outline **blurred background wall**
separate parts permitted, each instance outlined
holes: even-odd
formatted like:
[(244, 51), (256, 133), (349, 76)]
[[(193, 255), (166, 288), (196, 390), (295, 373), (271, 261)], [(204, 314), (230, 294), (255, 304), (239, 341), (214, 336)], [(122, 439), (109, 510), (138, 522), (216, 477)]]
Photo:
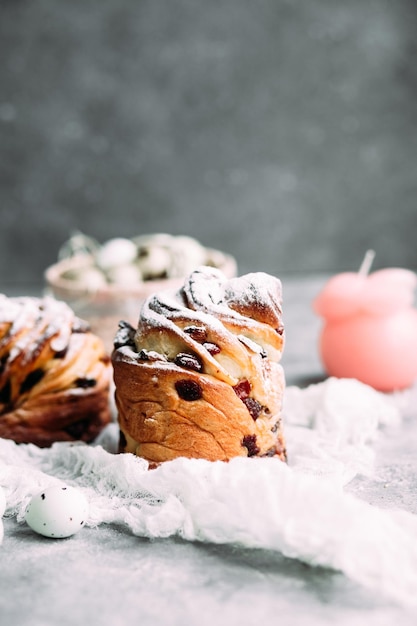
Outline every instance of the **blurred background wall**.
[(44, 268), (56, 260), (58, 250), (75, 228), (102, 241), (112, 237), (157, 232), (192, 235), (207, 245), (235, 254), (241, 272), (263, 270), (276, 274), (357, 270), (367, 247), (376, 249), (375, 267), (394, 265), (417, 269), (416, 229), (417, 219), (417, 4), (412, 0), (117, 0), (56, 2), (49, 0), (0, 0), (0, 284), (41, 284)]

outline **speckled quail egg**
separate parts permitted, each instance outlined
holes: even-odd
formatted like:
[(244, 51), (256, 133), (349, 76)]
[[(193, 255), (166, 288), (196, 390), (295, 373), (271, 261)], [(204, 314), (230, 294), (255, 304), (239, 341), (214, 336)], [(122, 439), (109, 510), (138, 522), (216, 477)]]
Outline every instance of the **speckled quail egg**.
[(139, 255), (137, 263), (145, 279), (149, 279), (167, 276), (169, 272), (172, 261), (170, 252), (165, 248), (157, 244), (147, 245), (145, 244), (139, 248)]
[(77, 287), (92, 292), (94, 292), (104, 287), (107, 283), (106, 277), (102, 271), (92, 266), (86, 266), (88, 267), (74, 269), (64, 273), (63, 278), (77, 282)]
[(135, 265), (131, 264), (122, 265), (110, 268), (106, 273), (108, 281), (122, 286), (128, 286), (142, 281), (142, 274), (139, 268)]
[(171, 249), (172, 259), (172, 264), (170, 274), (172, 276), (182, 276), (187, 274), (192, 271), (197, 267), (205, 263), (207, 256), (205, 248), (196, 240), (187, 236), (178, 236), (173, 240)]
[(117, 266), (124, 265), (134, 262), (137, 255), (137, 248), (135, 244), (132, 240), (124, 238), (113, 238), (103, 244), (96, 254), (96, 262), (98, 267), (105, 271)]
[(46, 537), (55, 538), (65, 538), (73, 535), (79, 531), (84, 525), (88, 516), (89, 508), (88, 501), (82, 492), (70, 486), (52, 486), (33, 496), (27, 508), (25, 515), (25, 520), (31, 529), (37, 533)]

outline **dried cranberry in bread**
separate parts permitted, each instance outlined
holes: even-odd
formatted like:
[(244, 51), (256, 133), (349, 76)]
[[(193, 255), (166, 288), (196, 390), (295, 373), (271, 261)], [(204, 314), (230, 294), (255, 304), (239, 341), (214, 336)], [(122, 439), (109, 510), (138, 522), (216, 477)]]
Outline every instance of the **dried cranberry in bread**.
[(89, 330), (88, 325), (77, 317), (66, 304), (48, 297), (42, 298), (23, 297), (9, 298), (0, 294), (0, 437), (11, 439), (19, 443), (33, 443), (41, 447), (50, 446), (53, 442), (79, 440), (90, 442), (111, 419), (109, 400), (109, 389), (111, 378), (111, 365), (101, 340)]
[(281, 423), (282, 400), (285, 382), (280, 360), (284, 344), (284, 334), (281, 305), (281, 284), (278, 279), (264, 273), (254, 273), (228, 280), (217, 268), (200, 267), (187, 278), (183, 287), (177, 292), (161, 292), (148, 298), (142, 306), (137, 330), (125, 322), (121, 322), (115, 341), (112, 357), (120, 433), (120, 451), (133, 453), (146, 459), (152, 464), (180, 457), (200, 458), (225, 461), (237, 456), (273, 456), (286, 460), (285, 444)]

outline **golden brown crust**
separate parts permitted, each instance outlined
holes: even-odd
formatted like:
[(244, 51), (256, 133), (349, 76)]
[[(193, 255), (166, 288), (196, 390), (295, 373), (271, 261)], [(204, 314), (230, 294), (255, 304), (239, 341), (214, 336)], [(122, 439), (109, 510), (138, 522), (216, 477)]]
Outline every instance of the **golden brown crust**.
[(111, 374), (110, 363), (101, 340), (89, 330), (88, 325), (76, 317), (67, 305), (49, 298), (9, 298), (0, 294), (0, 437), (12, 439), (19, 443), (34, 443), (42, 448), (56, 441), (70, 441), (79, 440), (90, 442), (111, 419), (109, 403), (109, 390)]
[(149, 298), (143, 305), (137, 330), (122, 322), (112, 357), (116, 392), (115, 396), (121, 433), (121, 450), (142, 456), (152, 463), (158, 463), (181, 456), (213, 460), (227, 460), (236, 456), (275, 456), (285, 460), (285, 445), (281, 424), (282, 399), (285, 382), (280, 360), (284, 343), (281, 304), (281, 286), (279, 280), (261, 273), (230, 280), (212, 268), (200, 268), (189, 276), (183, 288), (176, 293), (164, 292)]

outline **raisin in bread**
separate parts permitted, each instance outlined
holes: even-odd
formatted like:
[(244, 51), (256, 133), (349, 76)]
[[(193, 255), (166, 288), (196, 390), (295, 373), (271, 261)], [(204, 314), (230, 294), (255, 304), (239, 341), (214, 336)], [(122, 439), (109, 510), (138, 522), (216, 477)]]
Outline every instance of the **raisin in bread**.
[(111, 419), (109, 399), (109, 390), (111, 379), (111, 365), (101, 340), (90, 331), (87, 324), (75, 316), (73, 312), (66, 304), (48, 297), (42, 298), (22, 297), (12, 298), (0, 294), (0, 437), (12, 439), (19, 443), (33, 443), (41, 447), (50, 446), (53, 442), (79, 440), (90, 442)]
[(161, 292), (150, 297), (143, 303), (137, 329), (125, 322), (120, 323), (112, 355), (116, 403), (120, 428), (120, 451), (133, 453), (155, 464), (181, 456), (225, 461), (237, 456), (275, 456), (282, 460), (287, 459), (281, 421), (282, 400), (285, 383), (283, 369), (279, 362), (283, 351), (284, 339), (281, 304), (281, 284), (278, 279), (264, 273), (254, 273), (228, 280), (218, 269), (202, 267), (191, 273), (180, 290), (175, 292)]

